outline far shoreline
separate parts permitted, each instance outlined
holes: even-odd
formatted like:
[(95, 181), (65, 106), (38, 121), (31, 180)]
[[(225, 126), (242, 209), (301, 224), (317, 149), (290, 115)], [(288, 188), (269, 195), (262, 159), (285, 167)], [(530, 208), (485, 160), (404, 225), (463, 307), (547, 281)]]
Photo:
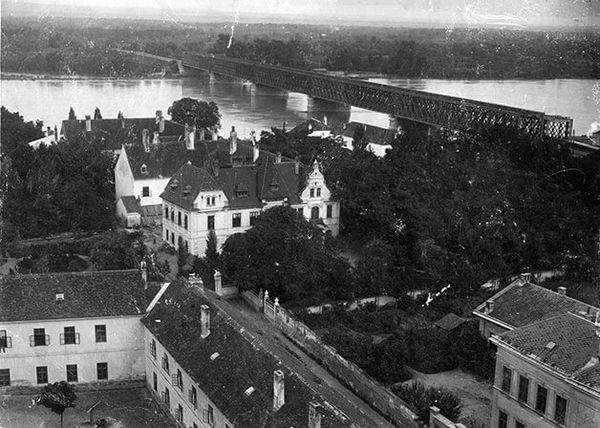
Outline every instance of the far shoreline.
[(146, 76), (115, 76), (113, 77), (109, 76), (87, 75), (69, 75), (34, 73), (8, 72), (1, 71), (0, 74), (0, 80), (29, 80), (33, 81), (38, 80), (94, 80), (119, 81), (120, 80), (126, 81), (143, 80), (178, 80), (182, 77), (180, 75), (164, 76), (154, 76), (150, 75)]

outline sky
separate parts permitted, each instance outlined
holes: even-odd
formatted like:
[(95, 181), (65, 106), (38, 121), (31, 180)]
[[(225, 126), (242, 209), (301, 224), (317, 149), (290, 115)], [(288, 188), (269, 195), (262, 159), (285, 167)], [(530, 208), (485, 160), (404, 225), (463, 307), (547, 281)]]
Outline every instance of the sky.
[(421, 22), (440, 21), (477, 25), (488, 24), (526, 27), (530, 25), (565, 25), (598, 24), (600, 20), (600, 0), (217, 0), (25, 0), (2, 0), (3, 5), (9, 3), (14, 6), (26, 3), (35, 3), (49, 6), (54, 9), (58, 6), (77, 7), (98, 7), (136, 11), (143, 15), (144, 11), (161, 12), (167, 17), (171, 12), (192, 11), (196, 13), (207, 12), (228, 14), (243, 21), (244, 16), (261, 14), (270, 15), (297, 16), (318, 20), (319, 17), (336, 18), (343, 20), (417, 21)]

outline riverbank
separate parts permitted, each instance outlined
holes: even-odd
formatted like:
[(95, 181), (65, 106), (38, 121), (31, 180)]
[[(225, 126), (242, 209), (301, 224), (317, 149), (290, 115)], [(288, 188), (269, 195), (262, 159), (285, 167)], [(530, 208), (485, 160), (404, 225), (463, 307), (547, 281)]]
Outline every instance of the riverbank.
[(2, 71), (0, 74), (0, 80), (69, 80), (84, 80), (88, 81), (93, 80), (120, 81), (158, 80), (179, 80), (182, 76), (173, 74), (169, 75), (165, 75), (161, 73), (154, 73), (146, 75), (134, 76), (111, 76), (89, 75), (68, 75), (46, 74), (12, 72), (6, 72)]

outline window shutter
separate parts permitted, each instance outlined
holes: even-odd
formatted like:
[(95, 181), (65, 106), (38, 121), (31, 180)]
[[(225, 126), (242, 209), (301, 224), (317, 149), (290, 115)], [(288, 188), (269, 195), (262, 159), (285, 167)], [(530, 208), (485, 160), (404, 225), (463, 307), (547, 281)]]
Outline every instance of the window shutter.
[(30, 335), (30, 345), (32, 348), (35, 344), (35, 337), (34, 335)]
[(202, 411), (203, 417), (203, 422), (208, 423), (208, 414), (209, 414), (207, 409), (203, 409)]
[(178, 378), (177, 374), (172, 374), (172, 385), (174, 386), (178, 386)]

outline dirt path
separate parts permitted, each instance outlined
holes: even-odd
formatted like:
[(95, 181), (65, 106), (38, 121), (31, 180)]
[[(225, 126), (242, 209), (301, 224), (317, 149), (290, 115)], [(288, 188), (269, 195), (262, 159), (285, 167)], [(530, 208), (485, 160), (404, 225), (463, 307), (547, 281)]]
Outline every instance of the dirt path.
[(489, 427), (491, 412), (491, 402), (492, 388), (491, 384), (480, 381), (472, 375), (464, 372), (459, 369), (433, 374), (426, 374), (410, 369), (414, 380), (418, 380), (422, 382), (427, 386), (442, 387), (455, 393), (461, 400), (463, 404), (461, 419), (470, 418), (475, 419), (483, 423), (485, 427)]

